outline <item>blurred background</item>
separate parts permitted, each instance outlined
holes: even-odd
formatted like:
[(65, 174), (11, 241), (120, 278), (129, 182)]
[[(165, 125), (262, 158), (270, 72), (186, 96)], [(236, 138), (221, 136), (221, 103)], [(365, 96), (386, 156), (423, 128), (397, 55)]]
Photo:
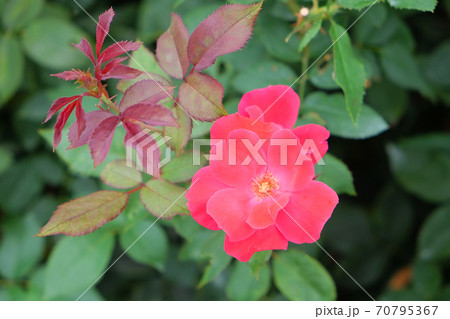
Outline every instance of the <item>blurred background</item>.
[[(364, 64), (367, 74), (365, 103), (375, 112), (354, 132), (351, 122), (333, 128), (333, 118), (349, 115), (329, 112), (328, 108), (339, 99), (326, 97), (341, 92), (332, 77), (331, 51), (324, 55), (294, 87), (303, 96), (300, 123), (313, 122), (326, 125), (332, 133), (329, 143), (331, 152), (338, 160), (335, 179), (339, 180), (340, 203), (324, 229), (320, 243), (357, 281), (378, 300), (450, 300), (450, 76), (450, 0), (439, 1), (435, 13), (394, 9), (384, 2), (374, 6), (349, 32), (356, 55)], [(68, 0), (0, 0), (0, 300), (75, 300), (96, 279), (153, 220), (135, 198), (118, 220), (83, 238), (33, 237), (46, 222), (59, 204), (103, 188), (91, 163), (73, 150), (61, 156), (53, 152), (50, 144), (52, 123), (41, 125), (53, 100), (77, 92), (75, 85), (48, 76), (72, 68), (87, 69), (89, 60), (70, 45), (86, 37), (92, 42), (95, 38), (95, 23), (75, 2)], [(260, 280), (255, 282), (249, 269), (230, 259), (220, 260), (217, 247), (221, 248), (221, 240), (202, 231), (188, 218), (176, 217), (174, 223), (159, 222), (83, 296), (85, 300), (287, 300), (279, 290), (267, 264), (260, 271)], [(298, 52), (299, 39), (297, 34), (285, 41), (297, 20), (295, 9), (313, 4), (307, 0), (266, 0), (255, 27), (254, 34), (244, 50), (223, 57), (208, 71), (225, 86), (225, 107), (235, 113), (240, 96), (247, 91), (273, 84), (290, 84), (306, 69), (304, 54)], [(95, 19), (112, 5), (116, 13), (109, 33), (117, 40), (140, 40), (153, 51), (156, 39), (170, 25), (170, 11), (180, 14), (190, 32), (209, 14), (225, 3), (252, 3), (252, 1), (198, 0), (143, 0), (111, 1), (77, 0)], [(336, 284), (338, 300), (368, 300), (367, 296), (316, 244), (291, 246), (318, 259), (329, 272)], [(316, 60), (332, 42), (327, 32), (319, 32), (309, 47), (309, 64)], [(362, 12), (355, 10), (342, 10), (335, 18), (343, 25), (349, 26)], [(108, 86), (114, 93), (115, 81)], [(126, 230), (117, 232), (123, 224)]]

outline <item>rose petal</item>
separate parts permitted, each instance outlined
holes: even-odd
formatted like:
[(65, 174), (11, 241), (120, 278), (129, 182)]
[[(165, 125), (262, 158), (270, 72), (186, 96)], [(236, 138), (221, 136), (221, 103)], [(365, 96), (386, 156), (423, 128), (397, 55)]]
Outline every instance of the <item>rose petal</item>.
[(279, 212), (275, 224), (286, 239), (297, 244), (314, 242), (318, 240), (324, 225), (331, 215), (339, 200), (335, 191), (328, 186), (321, 182), (314, 181), (306, 188), (299, 192), (292, 193), (289, 202), (284, 209)]
[(238, 129), (245, 129), (254, 132), (262, 139), (269, 139), (275, 132), (281, 128), (280, 126), (273, 123), (268, 123), (259, 121), (253, 124), (253, 120), (247, 117), (237, 114), (232, 114), (220, 118), (214, 123), (211, 129), (211, 139), (226, 139), (231, 131)]
[(311, 160), (303, 158), (301, 152), (302, 148), (297, 138), (292, 132), (291, 130), (284, 129), (277, 132), (272, 136), (268, 150), (268, 169), (278, 180), (280, 184), (280, 190), (285, 191), (297, 191), (307, 186), (313, 179), (315, 175), (314, 166)]
[(257, 229), (263, 229), (274, 224), (277, 217), (279, 211), (284, 207), (285, 207), (289, 200), (289, 193), (280, 193), (275, 195), (266, 197), (262, 201), (258, 202), (250, 213), (246, 221), (252, 228)]
[(330, 132), (324, 127), (320, 125), (314, 124), (307, 124), (293, 129), (293, 133), (297, 136), (301, 145), (309, 151), (308, 153), (315, 164), (325, 155), (328, 149), (328, 144), (327, 140), (330, 136)]
[(270, 226), (267, 228), (262, 230), (258, 230), (251, 236), (246, 239), (239, 241), (231, 241), (228, 235), (225, 238), (224, 245), (224, 249), (226, 253), (230, 255), (243, 262), (247, 262), (252, 256), (255, 252), (267, 250), (272, 250), (279, 249), (286, 250), (288, 246), (288, 242), (278, 230), (275, 226)]
[(247, 238), (255, 232), (246, 222), (247, 217), (249, 212), (252, 208), (251, 196), (250, 192), (246, 192), (240, 189), (233, 189), (229, 188), (227, 189), (219, 190), (211, 197), (207, 204), (207, 213), (212, 217), (219, 227), (221, 229), (233, 240), (242, 240)]
[(246, 111), (247, 107), (255, 105), (259, 107), (263, 112), (265, 122), (274, 122), (286, 128), (292, 128), (294, 125), (297, 119), (300, 106), (300, 99), (293, 89), (285, 85), (277, 85), (273, 86), (268, 86), (267, 88), (257, 89), (251, 91), (244, 94), (239, 104), (238, 109), (239, 114), (246, 116), (251, 115)]
[(193, 218), (202, 226), (212, 230), (219, 230), (217, 223), (213, 220), (211, 216), (207, 214), (206, 209), (208, 200), (218, 191), (227, 188), (227, 186), (219, 181), (214, 177), (210, 166), (202, 168), (193, 176), (191, 187), (186, 194), (187, 206), (190, 211)]
[(223, 140), (215, 145), (211, 151), (210, 164), (214, 175), (217, 179), (226, 184), (233, 187), (245, 187), (249, 189), (254, 178), (260, 175), (266, 169), (266, 162), (265, 155), (262, 150), (257, 148), (261, 141), (256, 133), (243, 129), (239, 129), (231, 132), (226, 140)]

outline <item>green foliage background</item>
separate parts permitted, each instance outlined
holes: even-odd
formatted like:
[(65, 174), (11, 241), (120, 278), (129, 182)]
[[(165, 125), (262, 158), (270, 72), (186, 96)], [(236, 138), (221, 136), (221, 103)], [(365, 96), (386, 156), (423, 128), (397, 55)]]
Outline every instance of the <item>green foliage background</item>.
[[(355, 9), (342, 9), (334, 16), (335, 26), (324, 20), (320, 32), (318, 22), (300, 39), (296, 33), (286, 42), (296, 20), (292, 10), (313, 4), (308, 0), (266, 0), (255, 27), (254, 35), (243, 51), (221, 57), (210, 71), (225, 87), (225, 106), (230, 113), (236, 111), (240, 96), (249, 90), (273, 84), (290, 84), (320, 56), (318, 61), (294, 87), (303, 96), (299, 124), (319, 123), (331, 130), (330, 147), (320, 178), (340, 193), (340, 203), (324, 229), (320, 243), (376, 300), (450, 300), (450, 231), (450, 0), (440, 1), (432, 14), (435, 1), (379, 1), (350, 29), (349, 36), (321, 57), (331, 42), (329, 28), (333, 37), (359, 17), (371, 0), (338, 1), (341, 5)], [(0, 300), (75, 300), (93, 283), (81, 300), (348, 300), (368, 300), (367, 295), (315, 244), (291, 245), (288, 252), (275, 252), (269, 262), (267, 253), (257, 254), (247, 265), (233, 260), (222, 250), (223, 234), (202, 229), (187, 216), (177, 216), (171, 223), (160, 219), (99, 281), (94, 282), (154, 220), (134, 196), (123, 215), (92, 234), (78, 238), (33, 238), (59, 204), (104, 188), (98, 180), (102, 167), (94, 170), (85, 149), (53, 154), (47, 140), (51, 139), (51, 131), (43, 129), (40, 124), (53, 100), (77, 92), (73, 85), (48, 76), (73, 67), (87, 68), (87, 59), (69, 44), (85, 36), (94, 40), (95, 24), (72, 0), (0, 0)], [(117, 13), (110, 34), (117, 40), (140, 38), (153, 51), (157, 37), (170, 25), (170, 11), (179, 12), (191, 32), (203, 18), (227, 1), (213, 0), (172, 0), (110, 1), (78, 0), (94, 18), (112, 5)], [(354, 116), (357, 112), (349, 107), (347, 98), (362, 88), (350, 88), (362, 75), (366, 77), (364, 102), (355, 127), (347, 111)], [(111, 151), (113, 158), (121, 158), (123, 150), (119, 142)], [(202, 136), (209, 126), (195, 127), (194, 136)], [(415, 10), (391, 8), (399, 4)], [(349, 76), (343, 78), (343, 68)]]

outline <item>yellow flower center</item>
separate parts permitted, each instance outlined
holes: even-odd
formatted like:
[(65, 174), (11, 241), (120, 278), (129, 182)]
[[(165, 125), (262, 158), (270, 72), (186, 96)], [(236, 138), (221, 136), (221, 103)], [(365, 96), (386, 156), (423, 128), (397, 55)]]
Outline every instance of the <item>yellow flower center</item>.
[(262, 199), (268, 196), (272, 196), (275, 195), (276, 191), (279, 187), (279, 183), (275, 176), (271, 173), (270, 172), (266, 172), (265, 174), (259, 177), (254, 181), (252, 183), (252, 190), (257, 198), (261, 200)]

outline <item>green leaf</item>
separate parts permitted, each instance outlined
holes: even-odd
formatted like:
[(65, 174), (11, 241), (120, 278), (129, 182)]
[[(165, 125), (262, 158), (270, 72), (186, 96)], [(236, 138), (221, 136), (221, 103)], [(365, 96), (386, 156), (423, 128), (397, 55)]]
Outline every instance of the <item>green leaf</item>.
[(26, 161), (22, 161), (15, 164), (7, 171), (3, 174), (0, 180), (0, 207), (8, 213), (15, 214), (22, 214), (24, 209), (30, 204), (30, 202), (40, 194), (44, 185), (43, 181), (39, 173)]
[[(132, 222), (128, 222), (125, 227), (120, 230), (119, 242), (122, 249), (134, 260), (140, 263), (152, 266), (161, 271), (164, 269), (164, 265), (167, 259), (169, 245), (167, 235), (161, 226), (153, 219), (147, 219), (137, 218)], [(130, 247), (134, 242), (134, 246)]]
[(366, 101), (370, 105), (382, 116), (390, 123), (395, 124), (401, 119), (407, 109), (409, 98), (407, 91), (394, 84), (388, 80), (385, 80), (373, 83), (367, 92)]
[(322, 92), (318, 92), (316, 93), (310, 94), (302, 104), (302, 111), (305, 115), (311, 112), (318, 114), (323, 121), (325, 126), (329, 129), (332, 135), (334, 135), (345, 138), (358, 139), (363, 139), (375, 136), (387, 130), (388, 126), (384, 119), (372, 109), (368, 106), (362, 105), (356, 127), (352, 122), (347, 113), (345, 103), (345, 99), (343, 95), (338, 93), (336, 94), (328, 95)]
[(375, 0), (338, 0), (338, 1), (344, 8), (351, 9), (362, 9), (373, 4)]
[(377, 221), (376, 225), (377, 229), (376, 233), (386, 249), (390, 249), (387, 247), (400, 247), (406, 241), (412, 230), (414, 214), (410, 197), (396, 187), (389, 185), (382, 190), (375, 203), (373, 215)]
[[(223, 247), (224, 238), (225, 234), (222, 232), (213, 232), (209, 238), (209, 240), (200, 246), (201, 251), (200, 252), (202, 259), (206, 259), (209, 260), (209, 264), (206, 268), (202, 277), (197, 287), (199, 288), (205, 285), (214, 279), (228, 266), (231, 261), (231, 256), (225, 253)], [(207, 232), (211, 233), (209, 230)]]
[(115, 160), (106, 165), (100, 176), (101, 180), (107, 185), (115, 188), (124, 189), (132, 188), (137, 186), (142, 183), (142, 174), (133, 167), (127, 166), (125, 160)]
[(443, 280), (440, 268), (436, 264), (428, 262), (418, 261), (413, 266), (412, 286), (415, 291), (424, 297), (425, 300), (432, 300), (437, 294), (440, 290), (443, 283)]
[(450, 204), (439, 208), (432, 213), (427, 219), (420, 232), (418, 240), (418, 256), (423, 260), (441, 260), (450, 257)]
[(85, 55), (72, 45), (72, 43), (79, 43), (80, 39), (84, 36), (83, 32), (76, 26), (64, 20), (52, 18), (44, 18), (33, 21), (25, 30), (22, 39), (22, 43), (27, 55), (40, 65), (54, 70), (58, 70), (74, 68), (87, 64), (88, 60)]
[(192, 1), (180, 0), (178, 1), (184, 1), (183, 5), (180, 5), (176, 10), (179, 15), (183, 17), (183, 20), (188, 30), (191, 34), (200, 23), (208, 16), (222, 5), (223, 5), (223, 1), (217, 0), (211, 0), (199, 6), (199, 5)]
[(221, 246), (220, 250), (213, 255), (211, 257), (209, 265), (206, 267), (202, 277), (197, 286), (198, 289), (210, 282), (214, 279), (228, 266), (231, 261), (231, 257), (223, 251), (223, 247)]
[(38, 301), (42, 301), (44, 293), (45, 277), (46, 274), (44, 266), (41, 266), (35, 270), (32, 274), (30, 278), (27, 286), (28, 294), (31, 300)]
[(220, 231), (215, 232), (201, 228), (194, 232), (194, 227), (188, 234), (188, 240), (180, 250), (179, 258), (183, 261), (187, 260), (200, 261), (209, 261), (209, 263), (205, 270), (203, 275), (197, 287), (199, 288), (205, 285), (214, 279), (227, 267), (231, 260), (231, 256), (225, 253), (223, 247), (224, 238), (225, 234)]
[(313, 66), (310, 71), (309, 78), (310, 82), (316, 87), (322, 89), (329, 90), (333, 90), (341, 88), (336, 82), (334, 78), (334, 63), (332, 59), (324, 66), (322, 66), (318, 63)]
[(19, 87), (22, 81), (24, 70), (24, 58), (18, 42), (12, 35), (0, 35), (0, 69), (2, 70), (0, 73), (0, 107), (12, 97)]
[(100, 231), (83, 237), (75, 238), (64, 237), (56, 244), (49, 257), (46, 267), (45, 290), (45, 299), (50, 300), (73, 300), (78, 298), (87, 289), (98, 280), (106, 268), (112, 255), (114, 244), (114, 235), (109, 232)]
[(349, 35), (344, 28), (332, 21), (330, 29), (330, 34), (335, 43), (333, 47), (335, 70), (335, 82), (341, 87), (344, 92), (345, 96), (346, 107), (352, 120), (356, 125), (362, 106), (365, 87), (365, 73), (363, 64), (355, 57)]
[(65, 177), (64, 172), (59, 162), (53, 157), (49, 154), (43, 154), (35, 155), (27, 158), (24, 162), (32, 168), (39, 176), (45, 183), (54, 186), (58, 186), (62, 184)]
[(173, 113), (176, 120), (180, 127), (174, 127), (164, 126), (164, 135), (172, 138), (167, 142), (172, 149), (177, 153), (175, 154), (180, 154), (181, 151), (186, 145), (190, 139), (192, 133), (193, 125), (191, 118), (182, 108), (178, 106), (174, 108)]
[[(340, 254), (346, 256), (360, 256), (362, 251), (367, 251), (368, 247), (371, 247), (374, 240), (373, 232), (367, 216), (368, 216), (367, 212), (361, 207), (342, 198), (337, 206), (332, 216), (326, 225), (326, 231), (322, 232), (321, 240), (327, 243), (330, 248)], [(339, 237), (341, 240), (334, 240)], [(367, 274), (362, 277), (367, 277)], [(347, 231), (351, 229), (353, 231)]]
[(222, 60), (228, 62), (228, 65), (236, 71), (241, 71), (247, 68), (251, 64), (255, 64), (259, 63), (265, 59), (269, 58), (264, 46), (259, 39), (255, 37), (251, 37), (246, 45), (242, 50), (231, 53), (219, 58), (218, 62)]
[(304, 49), (318, 33), (319, 32), (322, 25), (323, 19), (322, 17), (318, 17), (320, 18), (316, 21), (314, 23), (303, 36), (299, 44), (298, 48), (298, 52), (301, 53)]
[(45, 236), (59, 234), (63, 234), (73, 236), (81, 236), (90, 233), (99, 228), (106, 223), (116, 218), (123, 211), (127, 204), (130, 194), (116, 191), (103, 190), (91, 194), (84, 197), (78, 198), (63, 204), (59, 206), (47, 224), (42, 228), (37, 236)]
[[(28, 300), (35, 301), (44, 301), (46, 274), (46, 269), (43, 265), (35, 271), (29, 281), (27, 292), (27, 296)], [(104, 301), (104, 299), (96, 288), (92, 287), (78, 300), (83, 301)], [(75, 296), (71, 299), (77, 298), (79, 296)]]
[(193, 126), (192, 132), (191, 139), (197, 138), (204, 137), (209, 134), (212, 126), (212, 123), (210, 122), (199, 122), (197, 126), (197, 124)]
[(29, 24), (39, 14), (42, 9), (44, 4), (44, 0), (9, 0), (6, 4), (2, 11), (2, 18), (3, 24), (7, 29), (10, 28), (14, 30), (18, 30)]
[(323, 182), (329, 186), (339, 194), (357, 195), (354, 187), (352, 174), (344, 162), (330, 154), (326, 154), (323, 159), (325, 165), (316, 165), (316, 175), (319, 175), (317, 180)]
[(413, 9), (423, 11), (434, 11), (435, 8), (437, 4), (437, 0), (388, 0), (389, 4), (393, 7), (403, 9)]
[(423, 199), (433, 202), (444, 202), (450, 199), (450, 134), (428, 134), (406, 139), (405, 139), (396, 144), (389, 144), (387, 147), (387, 152), (389, 156), (390, 165), (395, 177), (404, 188)]
[[(194, 151), (188, 151), (173, 159), (167, 164), (162, 168), (162, 179), (166, 180), (173, 183), (177, 183), (191, 180), (194, 175), (198, 170), (204, 166), (206, 162), (206, 158), (202, 154), (194, 155)], [(200, 163), (196, 164), (194, 163), (195, 157), (198, 157)]]
[(39, 230), (39, 226), (33, 214), (29, 214), (24, 217), (11, 219), (2, 222), (2, 240), (0, 243), (0, 272), (4, 278), (14, 280), (21, 279), (29, 273), (36, 265), (42, 257), (44, 246), (44, 239), (32, 237)]
[(269, 85), (279, 84), (290, 85), (295, 81), (297, 77), (294, 71), (288, 66), (279, 62), (271, 60), (266, 60), (256, 64), (252, 64), (246, 69), (239, 73), (233, 81), (233, 88), (241, 93), (245, 93), (254, 89), (265, 87)]
[[(450, 300), (450, 285), (447, 284), (442, 290), (438, 297), (434, 300), (442, 301), (446, 301)], [(0, 299), (1, 301), (1, 297)]]
[(259, 33), (261, 40), (272, 57), (279, 59), (286, 62), (298, 62), (301, 60), (301, 56), (298, 51), (299, 43), (298, 37), (293, 37), (288, 42), (284, 41), (291, 31), (289, 23), (273, 16), (267, 6), (262, 11), (258, 19), (257, 24), (256, 32)]
[(426, 75), (429, 80), (435, 85), (441, 87), (450, 87), (450, 41), (448, 40), (438, 46), (430, 55), (427, 62), (426, 67)]
[(261, 251), (254, 253), (250, 260), (247, 263), (250, 267), (253, 273), (253, 276), (257, 279), (258, 279), (261, 268), (268, 262), (272, 255), (272, 250), (264, 250), (266, 251)]
[(184, 195), (186, 191), (185, 189), (169, 182), (153, 179), (146, 183), (140, 192), (140, 197), (143, 204), (150, 213), (156, 217), (164, 219), (170, 219), (177, 215), (190, 215), (186, 205), (187, 201)]
[(151, 41), (156, 40), (157, 37), (168, 28), (170, 23), (170, 19), (168, 19), (168, 14), (173, 10), (176, 0), (157, 1), (149, 0), (145, 0), (140, 2), (139, 10), (137, 12), (137, 20), (139, 36), (142, 40), (146, 41)]
[(27, 296), (25, 291), (19, 284), (15, 284), (15, 285), (8, 286), (4, 288), (0, 286), (0, 301), (27, 301)]
[(13, 156), (12, 152), (1, 146), (0, 147), (0, 174), (1, 174), (9, 168), (12, 164), (13, 160)]
[(171, 221), (171, 223), (175, 230), (177, 234), (188, 240), (192, 240), (195, 236), (202, 228), (191, 216), (182, 216), (178, 215), (180, 216), (175, 216)]
[(179, 88), (179, 95), (178, 97), (180, 106), (193, 118), (198, 120), (211, 122), (222, 116), (227, 115), (227, 113), (222, 104), (224, 89), (220, 82), (208, 75), (203, 73), (194, 72), (187, 76)]
[(388, 78), (399, 86), (409, 89), (413, 89), (418, 91), (427, 98), (434, 98), (434, 93), (424, 78), (418, 65), (410, 51), (404, 46), (398, 43), (394, 43), (383, 47), (381, 54), (381, 62), (384, 70)]
[(144, 73), (139, 76), (135, 79), (128, 79), (120, 80), (116, 87), (121, 91), (125, 92), (130, 86), (139, 81), (144, 80), (153, 79), (160, 82), (170, 84), (170, 78), (162, 69), (157, 62), (155, 57), (151, 51), (142, 44), (139, 49), (131, 53), (131, 56), (128, 63), (129, 66), (139, 70), (144, 71)]
[(302, 252), (294, 250), (278, 253), (274, 255), (273, 268), (275, 283), (279, 290), (290, 300), (313, 301), (331, 301), (336, 299), (336, 289), (333, 280), (324, 267), (318, 261)]
[(235, 262), (232, 269), (231, 274), (226, 286), (226, 293), (229, 299), (235, 301), (255, 301), (260, 299), (267, 294), (271, 283), (270, 269), (266, 264), (261, 268), (258, 280), (253, 276), (252, 269), (245, 263), (239, 262)]
[[(94, 169), (93, 164), (89, 150), (86, 145), (74, 149), (68, 150), (67, 149), (70, 145), (67, 138), (68, 129), (64, 129), (62, 133), (62, 138), (60, 144), (56, 150), (56, 154), (67, 164), (71, 171), (78, 174), (86, 176), (99, 176), (106, 165), (110, 162), (117, 159), (123, 159), (125, 156), (125, 148), (123, 142), (125, 134), (125, 130), (117, 129), (115, 133), (112, 141), (110, 150), (104, 162)], [(53, 129), (42, 129), (37, 132), (46, 140), (49, 145), (53, 145)]]

